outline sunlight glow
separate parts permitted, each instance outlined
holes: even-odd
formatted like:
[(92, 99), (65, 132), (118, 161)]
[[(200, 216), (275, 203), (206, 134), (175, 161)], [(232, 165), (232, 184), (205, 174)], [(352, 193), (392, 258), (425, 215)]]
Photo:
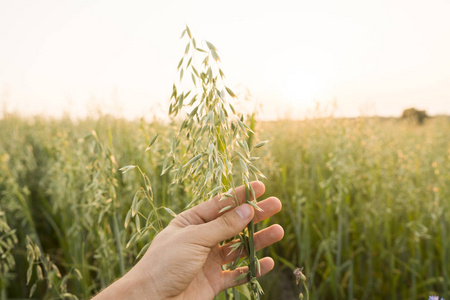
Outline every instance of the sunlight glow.
[(319, 79), (317, 75), (312, 72), (305, 70), (298, 69), (294, 71), (287, 74), (284, 82), (283, 93), (283, 97), (288, 101), (295, 107), (300, 108), (308, 107), (312, 104), (317, 95), (319, 83)]
[(63, 1), (36, 1), (0, 1), (0, 105), (6, 111), (28, 114), (60, 115), (65, 112), (81, 116), (90, 114), (92, 105), (108, 109), (129, 118), (153, 115), (157, 105), (166, 113), (178, 62), (186, 45), (177, 39), (187, 23), (199, 43), (207, 39), (218, 48), (228, 87), (234, 89), (241, 85), (246, 87), (267, 112), (263, 115), (273, 119), (289, 110), (305, 111), (317, 102), (325, 103), (336, 99), (342, 115), (351, 116), (358, 115), (361, 105), (375, 107), (378, 114), (398, 116), (404, 108), (413, 107), (426, 110), (431, 114), (450, 113), (450, 55), (450, 17), (450, 1), (441, 0), (428, 2), (413, 0), (379, 1), (366, 2), (350, 0), (287, 1), (246, 1), (230, 0), (225, 6), (205, 0), (139, 1), (134, 6), (118, 1), (97, 0)]

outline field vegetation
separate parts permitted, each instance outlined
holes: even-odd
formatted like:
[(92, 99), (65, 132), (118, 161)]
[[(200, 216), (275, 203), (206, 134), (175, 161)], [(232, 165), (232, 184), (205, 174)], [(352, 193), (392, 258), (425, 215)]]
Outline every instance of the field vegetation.
[[(284, 120), (251, 124), (257, 133), (257, 140), (271, 140), (265, 148), (256, 149), (254, 155), (261, 157), (258, 166), (268, 179), (262, 179), (266, 186), (266, 194), (280, 197), (284, 210), (268, 222), (280, 223), (285, 228), (285, 239), (264, 251), (275, 259), (277, 268), (260, 281), (265, 293), (261, 299), (296, 299), (300, 290), (292, 273), (295, 268), (302, 267), (307, 279), (311, 299), (427, 299), (430, 294), (438, 294), (446, 299), (450, 298), (450, 122), (447, 117), (426, 119), (422, 126), (404, 120), (369, 118), (343, 119), (323, 118), (301, 121)], [(105, 287), (129, 269), (152, 239), (172, 218), (166, 207), (176, 213), (181, 212), (194, 198), (194, 191), (182, 182), (172, 186), (173, 172), (162, 173), (165, 168), (164, 162), (172, 147), (171, 142), (180, 125), (176, 123), (146, 122), (142, 120), (130, 121), (104, 116), (75, 121), (69, 119), (22, 118), (13, 114), (6, 114), (0, 122), (0, 299), (25, 299), (31, 294), (33, 299), (86, 299)], [(126, 165), (139, 165), (136, 169), (124, 173), (118, 170)], [(158, 137), (148, 152), (146, 147), (157, 133)]]

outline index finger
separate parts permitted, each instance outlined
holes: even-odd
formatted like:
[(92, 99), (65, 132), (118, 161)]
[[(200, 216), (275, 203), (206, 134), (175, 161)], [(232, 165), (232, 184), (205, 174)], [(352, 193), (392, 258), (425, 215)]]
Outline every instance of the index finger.
[[(221, 215), (220, 210), (224, 208), (231, 205), (236, 207), (236, 198), (239, 205), (245, 202), (246, 195), (245, 186), (243, 185), (235, 189), (235, 197), (231, 197), (220, 200), (223, 196), (219, 195), (192, 208), (180, 214), (184, 218), (192, 225), (197, 225), (209, 222), (215, 219)], [(255, 194), (256, 198), (264, 194), (265, 188), (264, 184), (258, 181), (254, 181), (249, 184), (253, 187)]]

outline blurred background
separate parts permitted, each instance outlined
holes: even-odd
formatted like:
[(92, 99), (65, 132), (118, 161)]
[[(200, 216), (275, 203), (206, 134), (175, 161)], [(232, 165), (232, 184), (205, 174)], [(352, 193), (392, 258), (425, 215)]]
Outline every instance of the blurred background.
[[(184, 56), (187, 36), (180, 42), (180, 35), (188, 24), (200, 48), (208, 50), (206, 39), (217, 47), (226, 85), (238, 95), (238, 100), (224, 97), (236, 106), (236, 116), (231, 108), (218, 108), (215, 116), (202, 119), (218, 128), (228, 122), (238, 129), (251, 128), (256, 134), (240, 135), (240, 149), (251, 148), (259, 141), (270, 140), (266, 147), (255, 149), (251, 156), (260, 158), (255, 164), (265, 176), (266, 194), (280, 197), (284, 210), (257, 228), (278, 222), (286, 230), (283, 240), (258, 254), (259, 258), (270, 254), (276, 261), (275, 269), (260, 281), (265, 293), (261, 299), (297, 299), (306, 289), (296, 284), (293, 270), (302, 266), (311, 299), (426, 299), (433, 294), (450, 300), (450, 17), (449, 0), (339, 1), (326, 0), (310, 1), (47, 1), (0, 1), (0, 299), (89, 299), (132, 267), (154, 237), (172, 218), (163, 207), (178, 213), (186, 209), (194, 197), (193, 185), (205, 178), (206, 166), (179, 184), (173, 184), (174, 172), (167, 172), (173, 153), (184, 153), (180, 161), (186, 163), (205, 144), (218, 138), (196, 139), (195, 147), (188, 146), (189, 135), (177, 135), (182, 118), (193, 118), (183, 113), (171, 120), (168, 115), (173, 83), (177, 84), (179, 101), (183, 84), (179, 82), (181, 70), (189, 71), (185, 64), (177, 71), (178, 61)], [(246, 299), (245, 288), (217, 296), (219, 300)], [(194, 137), (205, 123), (188, 123)], [(241, 185), (243, 170), (234, 169), (235, 181)], [(176, 151), (172, 148), (174, 138), (181, 138)], [(126, 175), (120, 169), (131, 165)]]

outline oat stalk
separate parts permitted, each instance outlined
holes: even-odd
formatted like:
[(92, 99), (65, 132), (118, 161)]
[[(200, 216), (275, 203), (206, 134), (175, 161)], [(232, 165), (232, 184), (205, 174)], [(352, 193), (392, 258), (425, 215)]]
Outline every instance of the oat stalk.
[[(256, 204), (255, 193), (250, 183), (250, 178), (258, 180), (258, 177), (266, 178), (253, 163), (259, 158), (251, 157), (251, 150), (263, 146), (266, 142), (260, 143), (251, 148), (248, 142), (250, 136), (254, 134), (251, 128), (245, 123), (243, 114), (237, 113), (232, 103), (237, 98), (234, 92), (224, 84), (224, 74), (219, 65), (220, 59), (214, 45), (206, 41), (198, 44), (187, 26), (182, 34), (181, 39), (187, 35), (188, 39), (183, 56), (178, 64), (179, 82), (173, 85), (173, 90), (169, 110), (172, 120), (181, 122), (177, 136), (173, 138), (171, 151), (163, 163), (163, 174), (169, 172), (173, 173), (174, 186), (182, 185), (185, 190), (193, 194), (193, 199), (189, 206), (210, 198), (220, 195), (222, 200), (234, 196), (236, 186), (244, 184), (247, 192), (246, 201), (256, 209), (261, 210)], [(242, 252), (247, 249), (248, 258), (250, 289), (253, 299), (259, 299), (262, 290), (256, 278), (259, 263), (256, 257), (254, 247), (254, 225), (252, 220), (248, 226), (236, 239), (240, 239), (239, 246), (233, 249)], [(243, 263), (239, 259), (229, 268), (234, 268)], [(238, 205), (237, 200), (234, 206), (229, 206), (220, 212), (229, 210)]]

